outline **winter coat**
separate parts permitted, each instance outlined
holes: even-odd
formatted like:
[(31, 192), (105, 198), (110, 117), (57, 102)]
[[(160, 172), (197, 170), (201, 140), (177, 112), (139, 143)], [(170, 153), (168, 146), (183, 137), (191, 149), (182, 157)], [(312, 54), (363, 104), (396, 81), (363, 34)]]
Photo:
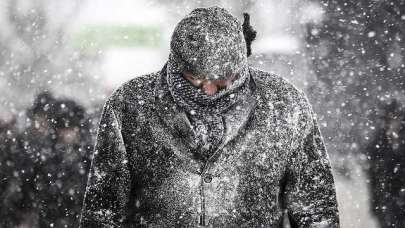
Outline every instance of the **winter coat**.
[(251, 78), (249, 83), (256, 95), (245, 105), (253, 105), (255, 109), (247, 115), (246, 125), (232, 125), (232, 119), (225, 119), (227, 129), (224, 141), (206, 163), (194, 158), (186, 142), (188, 125), (180, 117), (185, 114), (179, 110), (168, 92), (161, 85), (163, 73), (158, 72), (136, 78), (126, 83), (114, 92), (105, 104), (98, 132), (97, 141), (84, 202), (81, 223), (81, 227), (282, 227), (283, 211), (287, 210), (292, 227), (339, 227), (339, 221), (335, 188), (330, 164), (314, 114), (304, 94), (281, 77), (255, 69), (249, 68)]

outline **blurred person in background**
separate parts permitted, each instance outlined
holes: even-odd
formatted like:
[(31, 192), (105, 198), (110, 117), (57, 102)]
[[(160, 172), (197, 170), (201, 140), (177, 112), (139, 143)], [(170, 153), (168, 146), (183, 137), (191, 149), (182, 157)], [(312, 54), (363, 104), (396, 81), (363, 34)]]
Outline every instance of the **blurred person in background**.
[(405, 227), (405, 113), (396, 100), (394, 100), (389, 104), (385, 106), (383, 115), (380, 121), (380, 125), (377, 129), (374, 139), (367, 150), (370, 161), (369, 169), (368, 171), (370, 180), (371, 200), (372, 209), (382, 228), (400, 228)]
[(38, 160), (39, 156), (43, 150), (50, 150), (53, 141), (52, 136), (53, 133), (51, 125), (52, 115), (52, 107), (55, 100), (49, 92), (41, 92), (34, 100), (33, 104), (26, 112), (26, 127), (22, 133), (15, 131), (15, 143), (12, 148), (6, 148), (5, 153), (9, 155), (9, 159), (3, 160), (10, 171), (8, 175), (11, 178), (7, 181), (10, 191), (5, 191), (2, 199), (4, 202), (2, 212), (11, 212), (5, 216), (3, 221), (14, 220), (10, 223), (6, 223), (5, 227), (38, 227), (38, 219), (36, 198), (35, 185), (35, 164)]
[(283, 213), (286, 209), (292, 227), (340, 227), (334, 181), (327, 153), (320, 134), (315, 116), (304, 94), (281, 77), (249, 67), (247, 59), (251, 51), (250, 46), (256, 32), (249, 26), (249, 15), (245, 13), (245, 20), (243, 24), (222, 7), (196, 8), (177, 24), (172, 36), (169, 59), (161, 71), (136, 78), (126, 83), (114, 92), (105, 104), (101, 120), (84, 202), (81, 224), (82, 228), (95, 227), (283, 227)]
[(90, 126), (84, 108), (72, 100), (66, 99), (56, 99), (49, 92), (45, 92), (38, 95), (34, 102), (33, 107), (28, 110), (27, 114), (30, 124), (25, 131), (21, 141), (25, 152), (25, 156), (30, 159), (26, 167), (30, 167), (29, 185), (24, 187), (24, 192), (30, 204), (31, 211), (36, 215), (37, 219), (36, 223), (40, 227), (77, 227), (87, 178), (87, 172), (90, 163), (89, 158), (89, 151), (91, 151)]
[(43, 153), (51, 153), (55, 140), (55, 132), (52, 123), (54, 116), (53, 107), (56, 100), (49, 91), (45, 91), (38, 94), (35, 98), (31, 107), (26, 112), (27, 119), (26, 120), (26, 127), (19, 137), (21, 152), (25, 165), (26, 179), (22, 188), (24, 199), (23, 203), (30, 212), (31, 219), (28, 221), (22, 220), (20, 225), (29, 225), (33, 227), (38, 227), (38, 209), (39, 207), (37, 199), (36, 167), (44, 157)]
[(91, 149), (91, 141), (89, 140), (90, 130), (85, 114), (85, 110), (74, 101), (66, 99), (59, 99), (55, 101), (53, 108), (53, 118), (52, 125), (55, 134), (51, 150), (41, 152), (40, 159), (35, 165), (35, 173), (36, 201), (38, 202), (39, 222), (40, 227), (77, 227), (87, 178), (87, 172), (89, 168), (89, 152)]

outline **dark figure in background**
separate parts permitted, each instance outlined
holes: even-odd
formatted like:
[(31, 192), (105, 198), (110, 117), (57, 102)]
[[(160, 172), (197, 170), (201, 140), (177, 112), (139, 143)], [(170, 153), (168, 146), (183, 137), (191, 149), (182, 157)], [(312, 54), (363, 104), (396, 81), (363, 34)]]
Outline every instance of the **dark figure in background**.
[(89, 151), (91, 151), (90, 128), (87, 121), (84, 109), (74, 101), (65, 99), (56, 99), (46, 92), (38, 96), (32, 109), (28, 111), (28, 115), (33, 122), (27, 129), (23, 141), (25, 152), (30, 159), (32, 170), (31, 186), (27, 192), (32, 203), (32, 208), (38, 215), (38, 223), (39, 227), (77, 227), (87, 176), (87, 171), (89, 168)]
[(27, 111), (27, 129), (20, 135), (15, 128), (10, 126), (10, 129), (5, 129), (7, 133), (4, 135), (2, 147), (2, 175), (1, 198), (2, 202), (1, 209), (1, 225), (5, 227), (26, 227), (25, 225), (32, 227), (36, 227), (38, 218), (36, 211), (37, 208), (35, 200), (36, 198), (34, 182), (35, 173), (34, 172), (34, 166), (36, 158), (40, 151), (48, 149), (52, 141), (50, 124), (49, 119), (51, 115), (51, 107), (54, 100), (49, 93), (45, 92), (38, 95), (34, 102), (33, 106)]
[(370, 144), (368, 150), (370, 161), (369, 173), (373, 210), (382, 228), (401, 228), (405, 227), (405, 113), (401, 111), (397, 102), (393, 101), (392, 103), (386, 106), (384, 116), (380, 123), (380, 128), (377, 130), (374, 141)]
[[(35, 182), (37, 173), (35, 169), (37, 164), (39, 164), (43, 153), (52, 151), (52, 147), (54, 143), (54, 138), (55, 132), (52, 127), (53, 113), (53, 107), (55, 100), (49, 92), (41, 92), (35, 99), (31, 108), (28, 109), (26, 113), (27, 117), (26, 122), (26, 127), (19, 138), (19, 142), (25, 165), (26, 179), (22, 186), (22, 190), (24, 197), (24, 207), (31, 211), (31, 215), (35, 217), (34, 219), (35, 223), (29, 224), (33, 227), (38, 227), (38, 210), (39, 207), (37, 199), (37, 193), (36, 191), (37, 187)], [(26, 221), (21, 221), (21, 224), (29, 223)]]

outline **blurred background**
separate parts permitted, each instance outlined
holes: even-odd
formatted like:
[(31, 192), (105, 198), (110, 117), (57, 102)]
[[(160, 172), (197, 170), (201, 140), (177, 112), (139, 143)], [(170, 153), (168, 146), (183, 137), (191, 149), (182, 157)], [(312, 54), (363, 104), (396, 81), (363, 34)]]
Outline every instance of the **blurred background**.
[(160, 70), (168, 57), (170, 36), (177, 22), (195, 7), (219, 5), (226, 8), (243, 22), (243, 12), (250, 12), (252, 25), (258, 32), (249, 61), (252, 66), (281, 75), (306, 92), (317, 115), (332, 163), (336, 181), (342, 228), (361, 227), (405, 227), (405, 114), (404, 110), (405, 34), (405, 1), (367, 0), (354, 1), (334, 0), (256, 0), (242, 1), (130, 0), (109, 1), (95, 0), (1, 0), (0, 5), (0, 227), (77, 227), (78, 220), (99, 116), (104, 102), (114, 89), (125, 81), (143, 74)]

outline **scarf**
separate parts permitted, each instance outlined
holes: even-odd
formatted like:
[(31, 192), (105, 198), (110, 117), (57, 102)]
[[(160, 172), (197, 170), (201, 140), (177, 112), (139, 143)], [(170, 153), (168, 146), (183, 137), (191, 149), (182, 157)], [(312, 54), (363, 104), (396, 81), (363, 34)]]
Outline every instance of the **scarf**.
[(198, 145), (196, 152), (197, 157), (203, 160), (207, 160), (223, 141), (225, 128), (224, 117), (230, 109), (235, 109), (241, 101), (251, 95), (251, 91), (249, 85), (250, 76), (246, 68), (238, 74), (238, 78), (228, 88), (218, 91), (218, 93), (212, 96), (207, 95), (199, 88), (194, 87), (188, 80), (183, 77), (182, 73), (173, 71), (173, 63), (169, 61), (166, 76), (167, 83), (172, 97), (178, 106), (185, 112), (188, 119), (192, 126), (193, 136), (194, 143)]

